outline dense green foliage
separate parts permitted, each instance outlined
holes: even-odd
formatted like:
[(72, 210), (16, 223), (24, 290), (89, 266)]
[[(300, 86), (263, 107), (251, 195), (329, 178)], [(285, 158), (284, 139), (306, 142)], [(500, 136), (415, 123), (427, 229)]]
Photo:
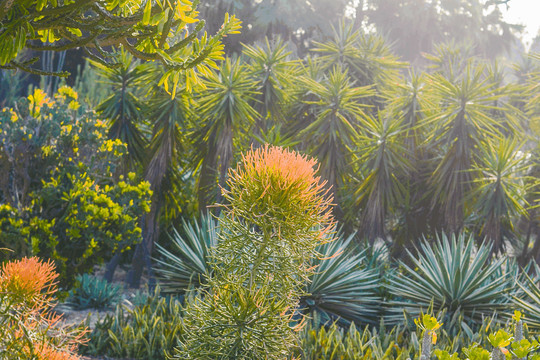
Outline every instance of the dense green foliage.
[(357, 31), (352, 24), (343, 23), (337, 26), (332, 35), (314, 42), (310, 55), (300, 59), (282, 40), (268, 41), (259, 46), (246, 46), (242, 57), (226, 59), (215, 71), (207, 73), (202, 81), (205, 87), (194, 87), (191, 92), (180, 86), (173, 98), (155, 85), (164, 72), (150, 63), (140, 63), (124, 51), (120, 57), (121, 65), (113, 69), (96, 64), (104, 81), (115, 90), (98, 108), (102, 116), (109, 119), (109, 136), (127, 143), (129, 155), (125, 168), (143, 174), (154, 192), (151, 211), (146, 218), (146, 241), (134, 265), (150, 254), (160, 233), (166, 243), (165, 232), (182, 218), (193, 217), (214, 201), (222, 202), (219, 188), (226, 186), (227, 170), (252, 143), (268, 142), (292, 147), (318, 158), (322, 175), (335, 197), (335, 213), (348, 233), (358, 229), (357, 238), (366, 237), (373, 245), (379, 238), (391, 244), (391, 256), (403, 256), (422, 235), (432, 239), (440, 231), (453, 232), (467, 231), (494, 241), (493, 252), (502, 252), (511, 247), (522, 255), (521, 264), (540, 255), (540, 246), (533, 246), (535, 216), (531, 211), (537, 197), (531, 172), (536, 167), (533, 153), (537, 138), (522, 137), (529, 127), (534, 129), (538, 112), (535, 82), (539, 61), (531, 56), (519, 73), (519, 84), (513, 80), (514, 69), (492, 66), (463, 47), (456, 45), (441, 46), (425, 60), (431, 65), (424, 71), (404, 71), (408, 65), (398, 59), (382, 37)]
[(0, 256), (4, 258), (25, 255), (36, 255), (55, 260), (63, 285), (72, 282), (77, 274), (89, 271), (113, 253), (127, 250), (141, 240), (140, 217), (149, 210), (149, 184), (136, 179), (135, 174), (131, 174), (125, 178), (117, 174), (127, 147), (123, 143), (106, 139), (106, 125), (96, 117), (95, 112), (84, 108), (77, 100), (77, 94), (71, 88), (63, 87), (52, 99), (38, 89), (27, 99), (21, 99), (14, 108), (5, 108), (0, 114), (1, 143), (0, 154), (1, 173), (0, 208), (3, 215), (0, 219), (0, 245), (14, 252), (3, 252)]
[[(228, 34), (238, 33), (240, 22), (236, 17), (225, 14), (223, 24), (214, 36), (198, 36), (204, 27), (205, 21), (198, 21), (197, 2), (175, 0), (157, 1), (129, 0), (125, 1), (113, 0), (100, 1), (96, 0), (85, 1), (63, 0), (25, 0), (23, 1), (6, 1), (0, 4), (0, 68), (17, 69), (38, 74), (51, 74), (67, 76), (63, 71), (55, 73), (47, 69), (38, 70), (31, 67), (39, 58), (26, 59), (20, 54), (27, 48), (38, 52), (51, 51), (58, 52), (82, 47), (90, 58), (110, 67), (115, 65), (114, 47), (120, 46), (138, 58), (150, 61), (158, 61), (167, 69), (161, 80), (166, 89), (171, 82), (174, 94), (181, 74), (186, 75), (188, 87), (199, 83), (198, 72), (204, 73), (215, 66), (215, 61), (222, 59), (223, 47), (220, 40)], [(188, 26), (197, 23), (192, 27)]]
[[(216, 0), (214, 4), (186, 0), (70, 1), (0, 1), (0, 68), (17, 68), (37, 73), (29, 53), (45, 54), (41, 62), (48, 75), (56, 63), (60, 72), (67, 48), (83, 47), (89, 56), (87, 67), (79, 73), (74, 87), (80, 94), (50, 77), (42, 77), (40, 88), (17, 100), (27, 80), (0, 69), (0, 262), (33, 254), (56, 262), (62, 287), (80, 283), (71, 293), (71, 302), (79, 307), (108, 306), (119, 290), (113, 284), (83, 275), (108, 260), (104, 278), (110, 280), (117, 265), (132, 255), (132, 265), (125, 282), (137, 288), (146, 265), (150, 288), (155, 282), (153, 263), (164, 293), (180, 296), (181, 302), (160, 297), (159, 290), (147, 301), (128, 308), (118, 304), (115, 314), (100, 321), (90, 336), (88, 354), (151, 359), (275, 359), (472, 359), (537, 358), (539, 345), (530, 335), (540, 332), (540, 267), (540, 220), (539, 216), (540, 56), (532, 53), (497, 62), (485, 58), (514, 47), (515, 27), (501, 20), (501, 1), (295, 0)], [(230, 56), (223, 57), (222, 37), (238, 32), (239, 21), (225, 12), (240, 14), (246, 25), (243, 36), (227, 38)], [(11, 300), (0, 312), (10, 319), (18, 306)], [(215, 37), (203, 34), (197, 6)], [(61, 52), (58, 64), (52, 52)]]

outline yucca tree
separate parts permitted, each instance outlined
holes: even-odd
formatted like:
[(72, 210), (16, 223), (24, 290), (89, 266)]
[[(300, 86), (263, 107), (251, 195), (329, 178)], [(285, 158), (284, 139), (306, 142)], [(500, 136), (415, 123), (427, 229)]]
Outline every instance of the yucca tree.
[(472, 45), (469, 43), (457, 43), (452, 41), (436, 46), (432, 54), (424, 54), (424, 56), (430, 63), (428, 67), (431, 73), (440, 75), (453, 82), (463, 74), (468, 66), (472, 59), (475, 59)]
[(234, 150), (233, 138), (239, 129), (244, 133), (250, 130), (253, 123), (259, 115), (252, 105), (255, 100), (257, 84), (250, 76), (246, 65), (239, 60), (232, 60), (228, 58), (221, 65), (219, 72), (209, 75), (205, 81), (206, 88), (198, 99), (197, 112), (197, 118), (202, 120), (202, 124), (197, 121), (195, 125), (194, 142), (197, 149), (195, 162), (200, 169), (199, 182), (199, 209), (203, 211), (211, 201), (218, 200), (217, 186), (225, 186), (227, 171), (233, 160)]
[[(145, 116), (148, 110), (148, 105), (138, 99), (146, 89), (146, 85), (156, 70), (149, 65), (142, 63), (127, 52), (122, 50), (118, 55), (118, 67), (109, 67), (95, 61), (89, 60), (91, 65), (96, 69), (101, 81), (112, 88), (112, 94), (97, 106), (97, 110), (108, 122), (110, 139), (118, 139), (127, 144), (128, 152), (122, 171), (125, 175), (130, 171), (141, 172), (145, 159), (148, 143), (148, 138), (146, 132), (148, 126)], [(120, 253), (114, 255), (106, 267), (104, 278), (111, 281), (121, 257)]]
[(361, 119), (366, 118), (361, 101), (365, 98), (373, 95), (373, 91), (368, 87), (354, 87), (346, 69), (336, 65), (323, 80), (318, 82), (313, 79), (305, 77), (303, 86), (309, 89), (313, 95), (313, 100), (304, 100), (309, 105), (313, 118), (312, 122), (298, 133), (298, 138), (303, 141), (310, 154), (318, 159), (320, 166), (320, 175), (327, 181), (327, 185), (335, 195), (339, 205), (339, 194), (350, 175), (350, 165), (353, 160), (353, 154), (358, 140), (361, 123)]
[(474, 167), (480, 175), (474, 181), (474, 189), (471, 195), (474, 200), (475, 215), (479, 222), (479, 235), (493, 242), (493, 252), (503, 252), (505, 245), (503, 240), (515, 240), (516, 235), (513, 223), (521, 216), (527, 216), (528, 203), (526, 199), (527, 191), (527, 182), (526, 175), (530, 166), (524, 154), (519, 150), (523, 147), (514, 140), (506, 139), (498, 142), (488, 142), (480, 149), (481, 153)]
[(96, 68), (102, 82), (112, 87), (112, 94), (96, 108), (109, 122), (109, 138), (114, 139), (119, 139), (128, 145), (128, 169), (134, 169), (143, 162), (147, 144), (147, 140), (144, 133), (145, 123), (144, 114), (147, 109), (146, 104), (138, 100), (148, 80), (152, 69), (148, 64), (143, 64), (125, 51), (121, 51), (118, 56), (119, 62), (117, 67), (109, 67), (97, 62), (90, 60), (91, 65)]
[(299, 74), (297, 61), (291, 60), (291, 53), (287, 48), (287, 44), (280, 39), (271, 42), (267, 37), (261, 47), (257, 45), (244, 47), (243, 54), (249, 58), (249, 65), (248, 69), (252, 78), (257, 81), (259, 94), (255, 97), (257, 101), (253, 106), (259, 115), (256, 121), (256, 127), (254, 131), (258, 134), (262, 134), (271, 127), (284, 119), (288, 94), (288, 90), (292, 85), (293, 81)]
[[(285, 133), (292, 138), (298, 138), (298, 133), (314, 121), (316, 117), (315, 110), (310, 103), (318, 99), (317, 95), (312, 92), (310, 86), (306, 86), (301, 80), (305, 78), (309, 79), (317, 83), (323, 82), (325, 78), (325, 74), (321, 63), (311, 56), (307, 56), (304, 62), (299, 64), (300, 70), (300, 74), (297, 80), (290, 89), (290, 110), (287, 119), (285, 119)], [(302, 151), (306, 152), (306, 144), (302, 142), (302, 139), (298, 139), (300, 143), (299, 147)]]
[(433, 192), (432, 209), (438, 209), (441, 217), (440, 224), (447, 232), (458, 232), (462, 228), (465, 215), (465, 199), (471, 191), (472, 182), (478, 175), (471, 169), (478, 152), (482, 146), (482, 140), (486, 138), (498, 139), (503, 136), (500, 130), (499, 123), (490, 116), (495, 107), (494, 102), (503, 95), (498, 89), (493, 89), (490, 78), (485, 76), (483, 66), (477, 66), (469, 62), (463, 75), (458, 79), (450, 80), (439, 74), (428, 76), (429, 88), (434, 97), (432, 101), (436, 107), (430, 110), (432, 114), (427, 121), (434, 125), (428, 140), (437, 147), (439, 155), (435, 159), (437, 164), (431, 175), (430, 180)]
[[(146, 264), (153, 282), (150, 257), (153, 250), (153, 246), (160, 233), (160, 216), (164, 214), (169, 218), (177, 216), (182, 210), (178, 208), (173, 190), (179, 187), (180, 175), (181, 155), (185, 154), (185, 145), (187, 141), (184, 132), (191, 113), (191, 93), (187, 92), (185, 86), (178, 85), (173, 96), (156, 85), (149, 90), (150, 104), (147, 114), (151, 120), (149, 126), (152, 132), (142, 165), (144, 179), (150, 183), (153, 192), (150, 212), (144, 216), (144, 225), (143, 242), (136, 247), (132, 263), (132, 269), (128, 274), (127, 281), (131, 287), (138, 287), (144, 264)], [(152, 83), (157, 84), (157, 77)], [(154, 75), (159, 76), (157, 69)]]
[(524, 75), (525, 79), (524, 83), (525, 85), (524, 94), (527, 100), (524, 109), (530, 121), (530, 125), (535, 133), (536, 138), (540, 137), (540, 53), (534, 53), (527, 56), (533, 64), (528, 68), (529, 72)]
[(418, 74), (411, 70), (406, 79), (396, 83), (394, 87), (384, 93), (388, 111), (391, 115), (400, 119), (405, 131), (405, 136), (404, 143), (408, 151), (408, 155), (412, 161), (418, 160), (422, 156), (421, 151), (421, 144), (423, 140), (424, 121), (425, 117), (424, 110), (429, 107), (433, 107), (425, 93), (425, 76), (422, 74)]
[(146, 180), (150, 182), (154, 191), (163, 190), (162, 184), (169, 172), (179, 170), (179, 161), (180, 157), (186, 150), (187, 139), (185, 134), (187, 126), (191, 119), (193, 108), (193, 103), (192, 94), (186, 91), (185, 87), (179, 86), (174, 97), (168, 93), (159, 88), (155, 87), (150, 101), (151, 105), (148, 113), (152, 123), (152, 136), (149, 142), (145, 158), (144, 167), (144, 175)]
[(358, 205), (362, 206), (362, 220), (361, 227), (362, 235), (366, 237), (372, 245), (377, 238), (386, 238), (385, 226), (387, 217), (390, 211), (394, 209), (394, 204), (402, 204), (407, 190), (402, 182), (403, 178), (407, 177), (411, 168), (410, 158), (404, 140), (407, 129), (402, 125), (401, 119), (383, 118), (380, 112), (378, 117), (367, 117), (362, 119), (362, 135), (359, 142), (356, 156), (361, 172), (360, 182), (354, 194)]
[(337, 65), (349, 70), (349, 74), (358, 86), (363, 86), (375, 84), (379, 87), (390, 79), (395, 79), (398, 69), (404, 66), (391, 51), (382, 37), (377, 35), (367, 34), (363, 34), (359, 30), (355, 30), (352, 23), (341, 22), (337, 29), (333, 27), (333, 36), (328, 40), (324, 42), (314, 42), (313, 52), (319, 55), (318, 59), (323, 65), (324, 69), (331, 69)]
[[(110, 84), (114, 91), (98, 108), (106, 118), (111, 119), (109, 134), (113, 139), (119, 139), (127, 143), (129, 156), (129, 169), (141, 173), (150, 184), (153, 192), (151, 210), (144, 218), (143, 242), (136, 246), (132, 266), (127, 281), (132, 287), (138, 287), (144, 263), (150, 268), (150, 257), (155, 239), (159, 234), (159, 218), (164, 207), (171, 218), (181, 212), (170, 190), (177, 187), (180, 168), (180, 156), (184, 151), (185, 138), (183, 130), (190, 115), (190, 107), (191, 96), (183, 86), (177, 86), (173, 97), (157, 84), (163, 74), (161, 70), (149, 64), (140, 64), (124, 51), (120, 56), (121, 65), (113, 69), (94, 63), (106, 83)], [(137, 98), (143, 95), (151, 100), (144, 103)], [(114, 266), (107, 273), (107, 278), (112, 278)], [(115, 256), (111, 262), (112, 265), (118, 262), (119, 257)]]
[(393, 241), (392, 256), (403, 256), (403, 247), (410, 248), (414, 240), (419, 238), (428, 231), (428, 216), (429, 202), (424, 194), (427, 187), (427, 177), (426, 160), (431, 154), (432, 149), (425, 143), (427, 128), (425, 120), (427, 115), (426, 109), (434, 107), (426, 93), (425, 76), (411, 71), (403, 81), (398, 82), (396, 86), (384, 93), (387, 104), (384, 117), (396, 119), (402, 129), (401, 141), (405, 150), (403, 154), (408, 160), (408, 167), (406, 173), (401, 173), (399, 179), (405, 191), (399, 203), (395, 203), (393, 207), (395, 213), (389, 230)]
[(411, 262), (411, 266), (401, 263), (403, 272), (392, 275), (388, 287), (394, 298), (389, 304), (396, 311), (386, 319), (390, 322), (398, 322), (403, 320), (403, 311), (407, 312), (411, 317), (416, 317), (422, 312), (432, 308), (434, 312), (444, 311), (446, 328), (450, 332), (457, 331), (462, 325), (457, 319), (462, 318), (465, 323), (469, 327), (482, 322), (483, 317), (489, 317), (496, 311), (504, 308), (508, 300), (506, 294), (509, 286), (508, 277), (500, 270), (505, 258), (491, 260), (491, 246), (485, 243), (475, 248), (475, 239), (464, 234), (448, 236), (443, 233), (433, 244), (426, 241), (421, 241), (418, 255), (409, 254)]
[(339, 65), (345, 68), (350, 67), (354, 67), (357, 61), (361, 59), (362, 55), (357, 45), (359, 41), (361, 34), (353, 28), (352, 24), (348, 24), (341, 22), (336, 30), (333, 26), (332, 38), (324, 42), (313, 41), (314, 47), (312, 51), (319, 54), (318, 60), (327, 68), (331, 68), (333, 66)]

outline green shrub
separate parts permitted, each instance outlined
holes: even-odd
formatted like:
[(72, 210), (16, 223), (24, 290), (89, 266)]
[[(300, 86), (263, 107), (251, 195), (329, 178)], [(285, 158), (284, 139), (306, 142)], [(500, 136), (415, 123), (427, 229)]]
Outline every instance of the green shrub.
[(171, 354), (174, 348), (183, 335), (182, 308), (179, 302), (171, 297), (165, 298), (159, 296), (159, 288), (152, 296), (147, 298), (145, 303), (129, 309), (124, 305), (117, 305), (115, 315), (108, 315), (96, 324), (94, 329), (90, 335), (88, 344), (80, 350), (88, 355), (105, 355), (120, 358), (129, 358), (155, 360), (167, 359), (167, 354)]
[(440, 360), (457, 360), (461, 359), (480, 360), (531, 359), (537, 360), (540, 359), (540, 344), (534, 337), (530, 337), (527, 331), (527, 327), (523, 321), (523, 315), (518, 311), (514, 311), (513, 321), (504, 329), (492, 330), (487, 337), (487, 342), (482, 344), (476, 343), (469, 344), (469, 346), (461, 348), (462, 357), (459, 356), (459, 351), (451, 351), (437, 347), (432, 352), (432, 347), (437, 343), (437, 329), (442, 325), (435, 318), (428, 315), (422, 315), (417, 322), (418, 327), (422, 332), (422, 343), (420, 360), (426, 360), (431, 358), (432, 353)]
[(91, 308), (96, 309), (106, 309), (116, 304), (120, 300), (121, 296), (122, 287), (119, 285), (112, 284), (105, 280), (97, 277), (85, 274), (77, 276), (77, 286), (70, 291), (68, 299), (66, 301), (70, 306), (78, 310)]
[[(41, 216), (54, 223), (52, 232), (59, 238), (51, 249), (48, 244), (44, 244), (39, 247), (40, 253), (61, 262), (64, 277), (67, 281), (74, 275), (90, 271), (94, 265), (99, 263), (114, 253), (128, 250), (141, 239), (140, 216), (149, 209), (149, 186), (147, 182), (138, 183), (133, 173), (127, 178), (120, 176), (119, 181), (115, 184), (101, 186), (87, 173), (75, 172), (62, 174), (43, 183), (42, 189), (36, 193), (36, 204), (43, 212)], [(66, 271), (69, 265), (69, 271), (72, 275)]]
[[(140, 216), (149, 210), (151, 193), (148, 183), (139, 181), (132, 173), (125, 179), (118, 176), (122, 169), (126, 146), (119, 141), (107, 140), (107, 125), (97, 118), (95, 112), (84, 108), (77, 100), (78, 96), (70, 87), (61, 87), (52, 99), (39, 89), (26, 99), (20, 99), (14, 108), (4, 108), (0, 113), (0, 215), (7, 215), (0, 217), (0, 246), (13, 250), (11, 254), (24, 255), (35, 255), (55, 261), (62, 287), (73, 283), (76, 275), (87, 271), (114, 253), (127, 250), (141, 239)], [(10, 257), (10, 252), (0, 253), (0, 260)]]
[(8, 204), (0, 204), (0, 248), (9, 250), (0, 252), (0, 259), (16, 259), (25, 256), (29, 256), (35, 253), (39, 253), (40, 240), (46, 239), (51, 242), (56, 242), (57, 238), (52, 231), (54, 221), (49, 222), (36, 216), (29, 219), (23, 216), (18, 209)]

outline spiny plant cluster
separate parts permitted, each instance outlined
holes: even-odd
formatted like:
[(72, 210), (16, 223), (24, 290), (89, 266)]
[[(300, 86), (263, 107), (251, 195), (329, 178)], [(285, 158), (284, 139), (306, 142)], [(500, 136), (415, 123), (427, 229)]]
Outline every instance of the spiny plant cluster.
[(279, 147), (265, 146), (247, 152), (238, 167), (229, 173), (228, 188), (223, 190), (223, 195), (227, 202), (219, 219), (219, 227), (224, 230), (212, 254), (212, 274), (203, 288), (188, 299), (184, 316), (185, 336), (174, 357), (179, 359), (283, 359), (296, 343), (297, 335), (291, 325), (295, 309), (303, 292), (303, 286), (312, 271), (309, 260), (317, 255), (316, 248), (324, 238), (324, 234), (332, 229), (331, 200), (323, 183), (315, 173), (315, 161)]
[(85, 329), (67, 328), (60, 323), (61, 317), (52, 311), (54, 304), (54, 295), (57, 290), (56, 281), (58, 276), (51, 261), (44, 262), (35, 257), (5, 262), (0, 270), (0, 358), (8, 360), (23, 359), (52, 360), (76, 360), (80, 358), (74, 353), (83, 341)]

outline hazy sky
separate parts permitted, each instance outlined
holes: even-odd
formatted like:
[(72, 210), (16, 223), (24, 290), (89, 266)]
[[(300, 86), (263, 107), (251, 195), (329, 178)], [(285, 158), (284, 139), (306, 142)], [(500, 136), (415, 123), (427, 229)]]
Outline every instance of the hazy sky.
[(507, 11), (505, 5), (501, 6), (501, 9), (507, 22), (512, 23), (516, 23), (526, 25), (526, 28), (524, 32), (524, 42), (527, 48), (530, 46), (531, 41), (537, 34), (540, 27), (540, 0), (509, 0), (509, 8)]

